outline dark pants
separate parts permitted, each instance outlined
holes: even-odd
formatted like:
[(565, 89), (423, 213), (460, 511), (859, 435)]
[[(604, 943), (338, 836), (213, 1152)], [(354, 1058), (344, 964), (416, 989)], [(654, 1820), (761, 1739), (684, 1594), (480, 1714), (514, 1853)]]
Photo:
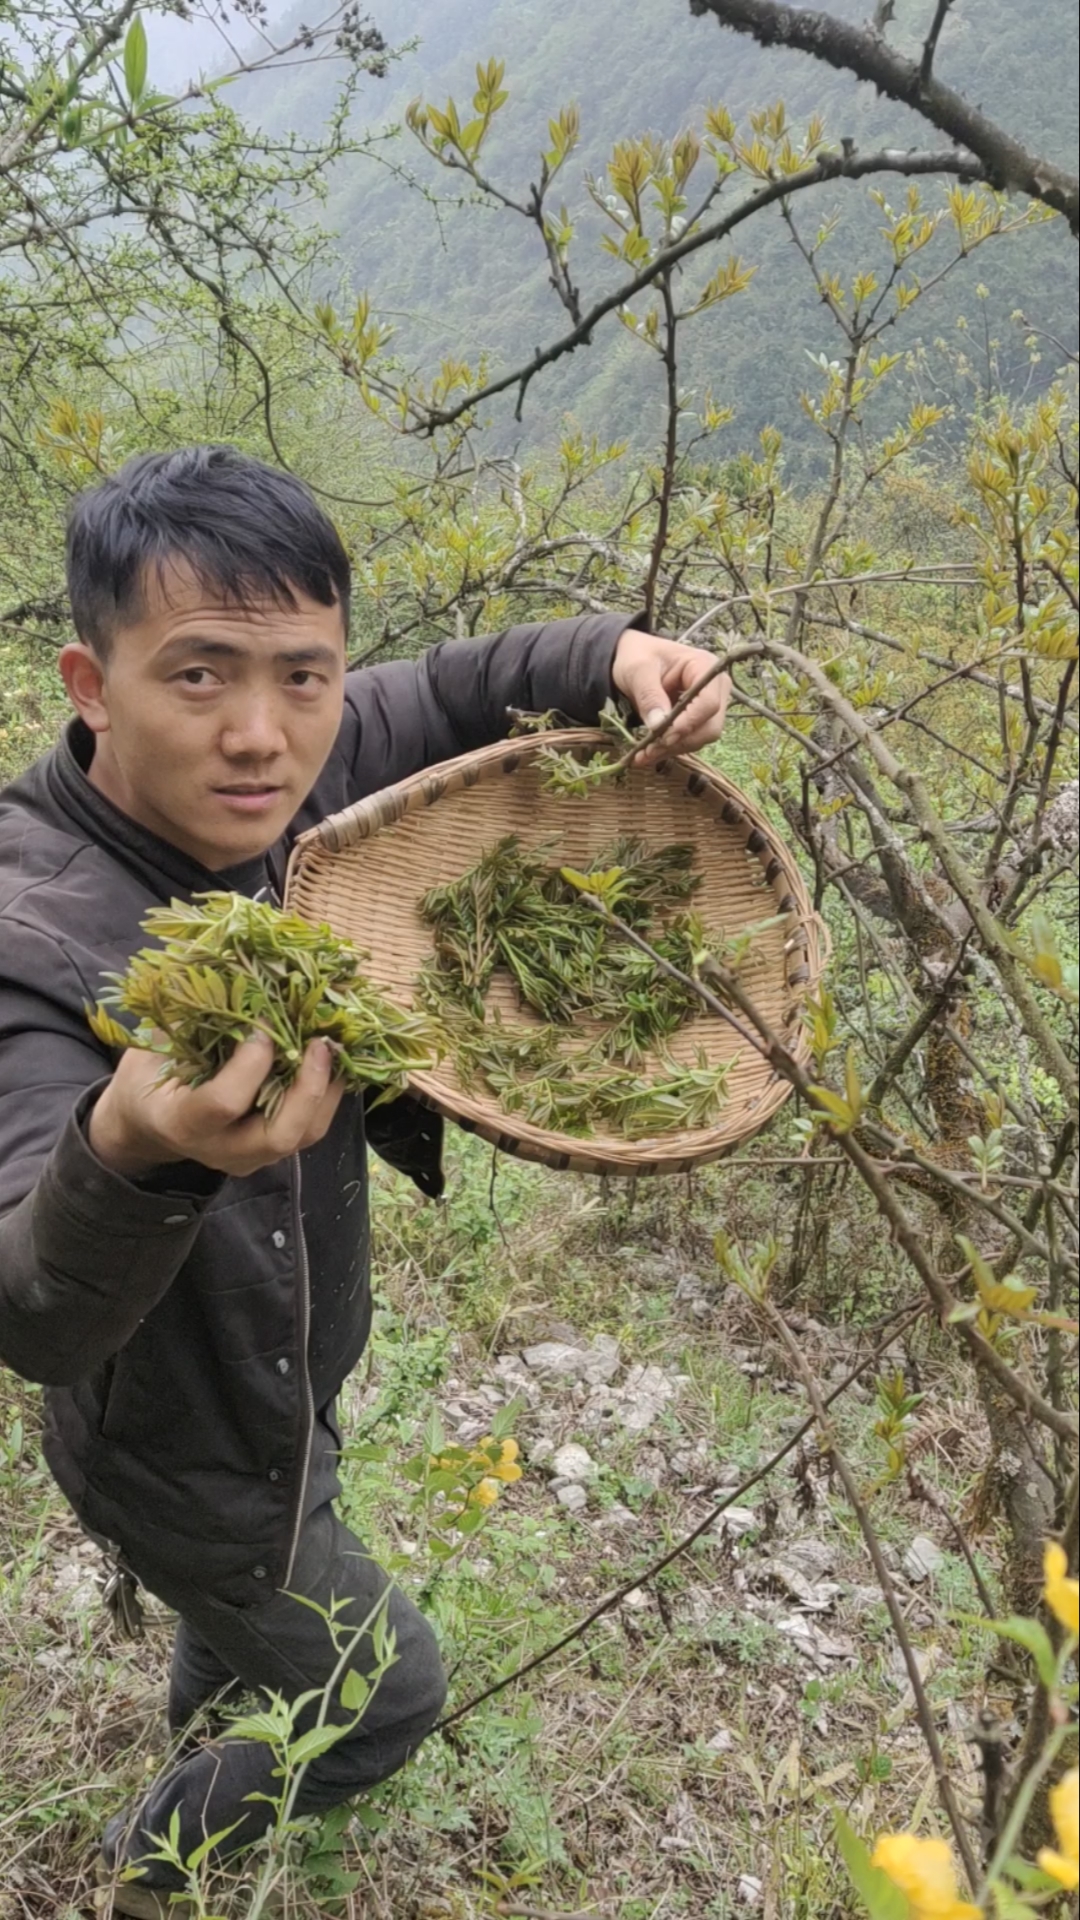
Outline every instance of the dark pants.
[[(261, 1605), (240, 1609), (212, 1599), (175, 1577), (145, 1570), (145, 1584), (181, 1616), (173, 1656), (169, 1701), (170, 1730), (179, 1737), (212, 1701), (243, 1691), (273, 1691), (291, 1699), (312, 1689), (325, 1690), (340, 1659), (325, 1619), (295, 1596), (302, 1595), (328, 1612), (335, 1600), (338, 1630), (356, 1632), (389, 1588), (386, 1622), (396, 1639), (396, 1659), (379, 1681), (359, 1727), (311, 1761), (303, 1775), (293, 1810), (298, 1815), (322, 1812), (375, 1785), (399, 1770), (436, 1722), (445, 1700), (446, 1682), (433, 1633), (424, 1618), (326, 1504), (305, 1525), (288, 1592), (278, 1591)], [(221, 1850), (229, 1854), (251, 1845), (274, 1821), (274, 1808), (250, 1795), (281, 1795), (275, 1750), (264, 1743), (229, 1739), (225, 1737), (194, 1746), (158, 1778), (139, 1807), (107, 1828), (104, 1849), (108, 1863), (137, 1860), (156, 1849), (152, 1836), (168, 1833), (172, 1813), (180, 1811), (180, 1853), (186, 1859), (207, 1835), (233, 1828)], [(370, 1674), (376, 1660), (371, 1634), (365, 1632), (348, 1664)], [(159, 1862), (146, 1868), (143, 1885), (176, 1888), (177, 1877)], [(296, 1731), (313, 1726), (321, 1704), (316, 1699), (301, 1711)], [(352, 1719), (335, 1694), (329, 1719), (343, 1725)]]

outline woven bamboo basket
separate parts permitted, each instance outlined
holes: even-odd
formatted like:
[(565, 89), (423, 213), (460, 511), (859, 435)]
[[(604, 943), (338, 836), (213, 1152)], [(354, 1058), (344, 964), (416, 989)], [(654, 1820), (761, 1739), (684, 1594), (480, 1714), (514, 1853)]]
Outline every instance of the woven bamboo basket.
[[(829, 942), (793, 859), (762, 816), (724, 776), (695, 757), (675, 757), (650, 769), (633, 769), (582, 797), (545, 793), (536, 757), (546, 743), (586, 760), (607, 738), (592, 730), (505, 741), (427, 770), (329, 817), (298, 839), (289, 867), (285, 904), (311, 921), (323, 921), (366, 953), (366, 972), (399, 1004), (409, 1004), (411, 985), (433, 946), (417, 904), (428, 889), (459, 877), (504, 835), (515, 832), (525, 844), (551, 846), (550, 860), (589, 872), (601, 852), (621, 835), (634, 835), (655, 846), (689, 841), (703, 879), (693, 905), (708, 926), (730, 938), (748, 925), (782, 913), (788, 921), (758, 933), (740, 975), (755, 1004), (801, 1062), (809, 1052), (799, 1006), (821, 977)], [(501, 1107), (485, 1084), (463, 1085), (448, 1059), (409, 1083), (423, 1101), (508, 1153), (561, 1169), (632, 1176), (681, 1172), (728, 1153), (774, 1118), (791, 1088), (728, 1024), (704, 1009), (668, 1042), (670, 1056), (690, 1066), (702, 1052), (712, 1065), (734, 1057), (727, 1102), (712, 1126), (634, 1140), (600, 1132), (581, 1138), (539, 1129)], [(536, 1018), (520, 1005), (510, 982), (496, 974), (487, 1004), (518, 1020)]]

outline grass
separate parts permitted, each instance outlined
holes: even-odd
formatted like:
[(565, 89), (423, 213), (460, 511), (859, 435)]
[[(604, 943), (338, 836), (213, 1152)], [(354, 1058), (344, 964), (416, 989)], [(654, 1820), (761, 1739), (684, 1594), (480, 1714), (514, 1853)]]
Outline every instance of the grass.
[[(719, 1222), (747, 1237), (792, 1216), (799, 1189), (744, 1162), (659, 1186), (595, 1183), (492, 1160), (479, 1143), (451, 1138), (449, 1198), (433, 1209), (388, 1171), (375, 1174), (378, 1307), (370, 1356), (345, 1387), (345, 1512), (434, 1618), (451, 1672), (454, 1705), (539, 1650), (695, 1523), (706, 1509), (702, 1490), (725, 1468), (746, 1468), (770, 1452), (803, 1411), (774, 1351), (763, 1348), (743, 1302), (715, 1274), (710, 1239)], [(407, 1772), (322, 1835), (303, 1838), (312, 1865), (289, 1870), (294, 1912), (398, 1920), (586, 1912), (621, 1920), (710, 1920), (749, 1912), (827, 1920), (850, 1911), (830, 1832), (836, 1805), (866, 1831), (935, 1815), (925, 1759), (851, 1516), (840, 1506), (815, 1453), (804, 1448), (801, 1479), (785, 1467), (746, 1498), (756, 1524), (736, 1542), (710, 1534), (655, 1584), (599, 1621), (583, 1639), (426, 1746)], [(142, 1644), (116, 1645), (93, 1598), (94, 1559), (37, 1459), (37, 1393), (4, 1375), (0, 1416), (0, 1862), (1, 1920), (68, 1920), (85, 1913), (99, 1825), (160, 1762), (167, 1628), (155, 1627)], [(514, 1422), (525, 1460), (539, 1441), (583, 1440), (600, 1467), (584, 1517), (565, 1512), (536, 1465), (502, 1499), (460, 1557), (440, 1566), (427, 1551), (424, 1518), (402, 1466), (423, 1447), (424, 1420), (439, 1405), (447, 1432), (485, 1424), (512, 1388), (495, 1363), (534, 1339), (614, 1334), (624, 1363), (664, 1367), (683, 1382), (643, 1434), (600, 1419), (579, 1386), (547, 1384)], [(961, 1783), (972, 1785), (956, 1700), (976, 1700), (987, 1643), (957, 1618), (978, 1608), (966, 1567), (949, 1552), (940, 1576), (909, 1594), (910, 1631), (932, 1661), (931, 1690)], [(854, 1211), (834, 1224), (833, 1245), (848, 1250), (832, 1278), (833, 1324), (806, 1331), (824, 1374), (888, 1297), (892, 1274), (873, 1224)], [(796, 1609), (766, 1568), (790, 1540), (810, 1534), (830, 1547), (841, 1592), (820, 1625), (847, 1650), (840, 1659), (810, 1659), (787, 1625)], [(954, 1442), (937, 1449), (930, 1420), (919, 1464), (956, 1509), (963, 1503), (975, 1454)], [(898, 1554), (919, 1530), (941, 1536), (940, 1522), (890, 1487), (874, 1501), (881, 1534)], [(871, 1403), (841, 1402), (840, 1431), (867, 1485), (879, 1470)], [(940, 1406), (955, 1394), (934, 1341), (924, 1337), (918, 1360)], [(244, 1916), (242, 1895), (206, 1908)]]

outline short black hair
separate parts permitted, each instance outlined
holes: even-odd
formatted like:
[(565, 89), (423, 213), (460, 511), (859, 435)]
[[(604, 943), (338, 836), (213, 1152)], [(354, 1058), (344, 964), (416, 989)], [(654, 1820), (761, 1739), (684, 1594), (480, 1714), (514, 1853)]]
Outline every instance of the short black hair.
[(153, 568), (161, 579), (169, 562), (186, 562), (200, 584), (242, 607), (266, 598), (293, 609), (298, 589), (324, 606), (339, 605), (347, 635), (350, 599), (350, 564), (338, 532), (306, 486), (293, 476), (228, 446), (210, 445), (133, 457), (116, 473), (77, 497), (69, 511), (67, 533), (67, 579), (74, 628), (104, 661), (117, 631), (143, 615), (147, 575)]

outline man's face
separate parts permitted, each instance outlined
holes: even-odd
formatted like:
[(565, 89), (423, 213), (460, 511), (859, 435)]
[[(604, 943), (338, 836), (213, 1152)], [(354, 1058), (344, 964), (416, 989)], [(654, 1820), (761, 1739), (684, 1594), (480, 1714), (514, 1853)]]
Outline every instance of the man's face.
[(265, 603), (248, 609), (224, 604), (179, 565), (160, 584), (152, 574), (147, 581), (145, 614), (116, 633), (104, 666), (82, 643), (65, 649), (60, 660), (70, 695), (97, 739), (90, 778), (124, 812), (214, 871), (258, 856), (277, 841), (307, 796), (332, 750), (342, 715), (345, 640), (340, 608), (321, 605), (295, 590), (296, 610)]

